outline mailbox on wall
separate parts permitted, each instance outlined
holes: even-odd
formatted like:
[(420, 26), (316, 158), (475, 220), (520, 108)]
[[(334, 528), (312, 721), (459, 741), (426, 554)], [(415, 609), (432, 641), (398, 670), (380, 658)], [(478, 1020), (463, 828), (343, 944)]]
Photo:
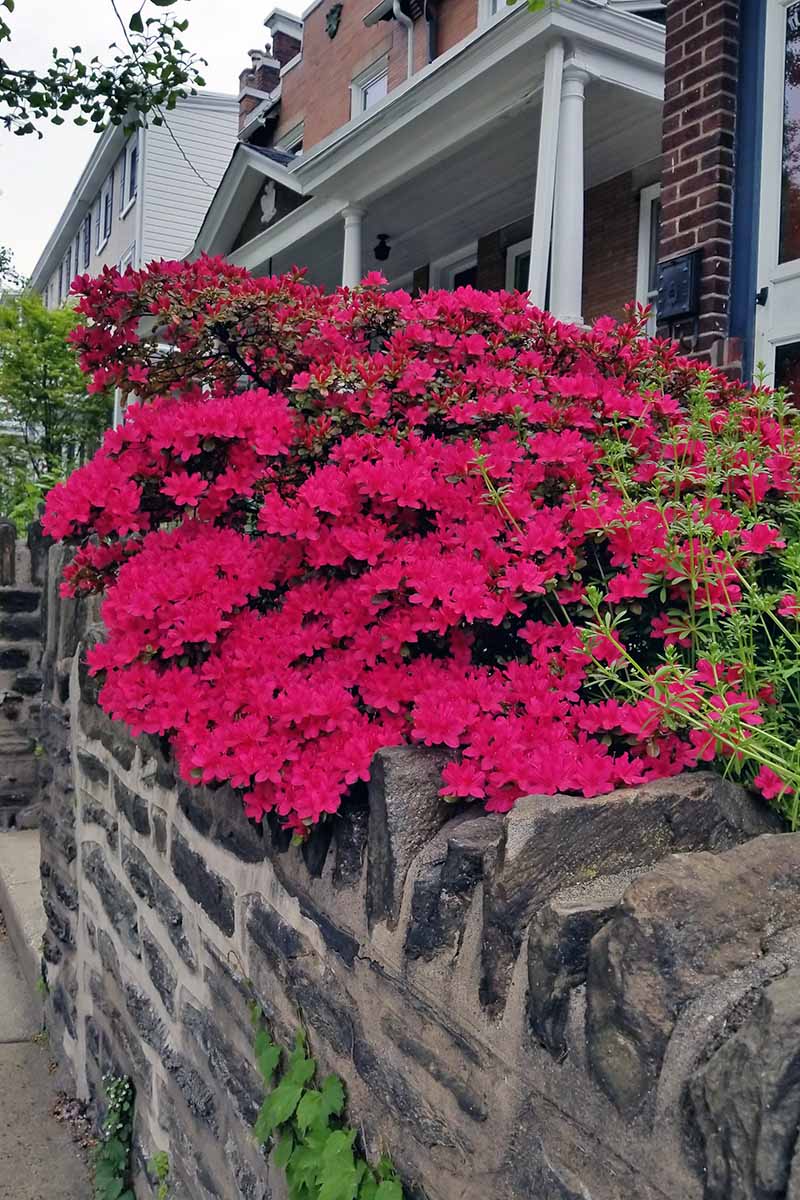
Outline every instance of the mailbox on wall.
[(697, 315), (699, 308), (701, 250), (696, 250), (659, 264), (657, 271), (657, 318), (659, 322), (672, 322)]

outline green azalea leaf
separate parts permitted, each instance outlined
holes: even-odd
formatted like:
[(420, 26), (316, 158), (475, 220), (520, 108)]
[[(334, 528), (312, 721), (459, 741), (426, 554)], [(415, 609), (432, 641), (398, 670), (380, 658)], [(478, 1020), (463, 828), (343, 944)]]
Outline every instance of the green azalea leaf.
[(135, 11), (132, 15), (129, 21), (129, 29), (137, 33), (144, 33), (144, 26), (141, 14), (139, 11)]

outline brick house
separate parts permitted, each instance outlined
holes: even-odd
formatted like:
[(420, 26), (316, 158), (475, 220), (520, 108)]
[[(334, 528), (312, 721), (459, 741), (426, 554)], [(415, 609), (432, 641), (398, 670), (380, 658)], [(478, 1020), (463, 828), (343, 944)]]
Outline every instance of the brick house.
[(764, 0), (572, 0), (530, 13), (523, 2), (509, 8), (502, 0), (318, 0), (299, 20), (276, 8), (266, 19), (272, 50), (251, 52), (252, 66), (241, 76), (239, 144), (203, 223), (194, 250), (221, 253), (261, 274), (304, 264), (312, 281), (331, 288), (378, 267), (398, 287), (521, 287), (563, 319), (588, 321), (606, 312), (617, 317), (630, 300), (658, 303), (658, 331), (679, 337), (686, 350), (748, 375), (759, 360), (780, 381), (800, 380), (800, 59), (800, 3)]
[(652, 298), (655, 273), (664, 71), (664, 11), (660, 0), (573, 0), (531, 13), (522, 3), (512, 8), (498, 0), (319, 0), (298, 20), (277, 9), (267, 17), (271, 50), (251, 52), (252, 67), (241, 75), (239, 143), (200, 230), (194, 250), (220, 253), (260, 274), (305, 265), (312, 281), (328, 287), (355, 283), (368, 271), (379, 267), (395, 286), (530, 287), (533, 299), (565, 318), (586, 321), (605, 313), (620, 315), (626, 302)]

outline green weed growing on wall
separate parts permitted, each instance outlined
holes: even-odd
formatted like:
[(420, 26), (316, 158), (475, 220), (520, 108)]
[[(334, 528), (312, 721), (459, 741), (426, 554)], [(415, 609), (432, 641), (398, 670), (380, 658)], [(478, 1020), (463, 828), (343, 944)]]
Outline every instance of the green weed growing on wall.
[(271, 1148), (275, 1165), (286, 1172), (290, 1200), (403, 1200), (403, 1190), (391, 1163), (385, 1156), (373, 1168), (355, 1147), (357, 1131), (346, 1126), (343, 1117), (346, 1093), (338, 1076), (330, 1075), (316, 1085), (317, 1064), (309, 1054), (305, 1032), (299, 1028), (292, 1051), (285, 1051), (273, 1041), (258, 1003), (253, 1003), (251, 1013), (255, 1036), (255, 1056), (267, 1093), (253, 1130), (258, 1142)]
[(156, 1200), (167, 1200), (169, 1193), (170, 1160), (168, 1154), (164, 1151), (158, 1151), (153, 1154), (148, 1162), (148, 1171), (157, 1183)]
[(132, 1081), (125, 1077), (104, 1076), (103, 1080), (108, 1108), (100, 1139), (94, 1153), (94, 1200), (136, 1200), (130, 1184), (131, 1143), (133, 1128), (134, 1094)]

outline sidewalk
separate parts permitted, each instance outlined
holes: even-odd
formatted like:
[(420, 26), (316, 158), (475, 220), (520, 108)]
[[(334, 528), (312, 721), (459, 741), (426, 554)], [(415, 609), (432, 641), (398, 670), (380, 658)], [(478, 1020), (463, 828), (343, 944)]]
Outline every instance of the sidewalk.
[[(91, 1190), (87, 1170), (65, 1126), (58, 1123), (51, 1114), (56, 1095), (47, 1046), (31, 1040), (41, 1031), (41, 1003), (26, 978), (36, 951), (30, 939), (41, 935), (41, 917), (36, 909), (35, 895), (38, 890), (38, 837), (37, 833), (0, 833), (0, 898), (8, 914), (8, 926), (27, 940), (23, 953), (27, 969), (23, 975), (5, 920), (0, 915), (0, 1200), (90, 1200)], [(36, 889), (31, 874), (36, 859)]]

